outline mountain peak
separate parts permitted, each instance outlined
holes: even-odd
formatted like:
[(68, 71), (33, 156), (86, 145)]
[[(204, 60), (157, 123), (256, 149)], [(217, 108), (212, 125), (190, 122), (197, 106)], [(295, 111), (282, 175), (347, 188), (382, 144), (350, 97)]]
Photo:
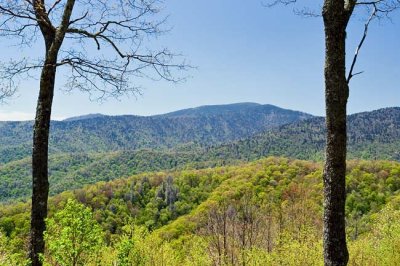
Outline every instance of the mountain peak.
[(63, 120), (63, 121), (68, 122), (74, 121), (83, 120), (89, 119), (102, 117), (107, 116), (99, 113), (94, 113), (96, 114), (90, 114), (78, 116), (71, 117)]
[(286, 110), (276, 106), (267, 104), (262, 104), (250, 102), (243, 102), (239, 103), (228, 104), (214, 105), (206, 105), (193, 108), (184, 109), (164, 114), (160, 115), (166, 117), (187, 117), (198, 116), (217, 115), (229, 113), (246, 111), (253, 110), (264, 109), (279, 110)]

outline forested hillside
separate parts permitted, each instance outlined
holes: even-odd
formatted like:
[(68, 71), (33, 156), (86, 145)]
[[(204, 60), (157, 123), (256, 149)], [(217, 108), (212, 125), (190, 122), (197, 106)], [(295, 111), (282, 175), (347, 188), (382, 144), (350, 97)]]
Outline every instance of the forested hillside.
[[(92, 184), (99, 181), (108, 181), (120, 177), (124, 177), (142, 172), (173, 169), (210, 167), (235, 164), (240, 161), (250, 161), (273, 155), (308, 160), (322, 160), (325, 141), (324, 132), (324, 118), (313, 118), (304, 121), (288, 124), (247, 139), (223, 145), (203, 148), (199, 147), (179, 151), (133, 150), (99, 153), (89, 153), (55, 154), (50, 157), (50, 190), (52, 195), (59, 193), (67, 189), (79, 188), (86, 184)], [(377, 159), (400, 160), (400, 108), (388, 108), (370, 112), (356, 114), (349, 116), (349, 139), (348, 158), (353, 159)], [(31, 174), (30, 157), (20, 160), (11, 162), (0, 166), (0, 202), (29, 197), (31, 186)], [(192, 115), (195, 109), (172, 115), (185, 116)]]
[[(116, 262), (122, 265), (160, 265), (162, 260), (164, 265), (213, 265), (219, 262), (237, 265), (317, 265), (322, 263), (321, 237), (322, 215), (322, 202), (321, 163), (277, 158), (269, 158), (246, 164), (208, 169), (144, 173), (124, 179), (118, 179), (107, 183), (103, 182), (72, 191), (65, 192), (50, 199), (50, 218), (66, 206), (67, 199), (74, 199), (88, 207), (93, 221), (100, 229), (93, 254), (82, 252), (82, 259), (86, 259), (86, 265), (111, 265)], [(393, 253), (400, 245), (400, 238), (395, 234), (400, 227), (399, 216), (400, 163), (384, 161), (349, 161), (347, 173), (348, 195), (346, 208), (351, 255), (350, 265), (395, 265), (397, 251)], [(0, 261), (6, 261), (10, 266), (23, 260), (27, 242), (29, 222), (29, 203), (19, 203), (0, 206), (0, 241), (5, 244), (0, 251)], [(48, 261), (54, 260), (57, 249), (54, 245), (69, 235), (58, 235), (61, 229), (51, 225), (48, 237), (51, 250), (45, 255)], [(89, 229), (82, 241), (94, 235)], [(70, 202), (75, 214), (81, 209)], [(386, 234), (386, 227), (391, 227), (390, 236)], [(58, 215), (52, 223), (61, 221)]]
[[(272, 128), (297, 121), (312, 118), (309, 114), (283, 109), (275, 106), (250, 103), (243, 103), (229, 105), (207, 106), (161, 115), (145, 117), (141, 116), (112, 116), (92, 115), (68, 119), (64, 121), (53, 121), (51, 125), (50, 144), (50, 154), (83, 152), (87, 153), (94, 152), (106, 152), (124, 150), (133, 150), (149, 148), (158, 150), (175, 148), (196, 147), (228, 142), (245, 138)], [(32, 122), (0, 122), (0, 164), (24, 158), (30, 155), (32, 144)]]
[[(278, 128), (267, 131), (254, 137), (220, 146), (216, 147), (210, 149), (210, 156), (222, 159), (227, 158), (231, 158), (249, 160), (257, 159), (267, 155), (282, 156), (310, 160), (322, 160), (325, 142), (325, 119), (320, 117), (285, 125)], [(353, 159), (377, 159), (400, 160), (400, 107), (387, 108), (374, 111), (355, 114), (348, 116), (348, 158)]]
[[(396, 20), (400, 19), (400, 0), (328, 0), (312, 1), (280, 0), (230, 1), (96, 0), (0, 1), (0, 44), (5, 52), (0, 58), (0, 266), (382, 266), (400, 266), (400, 107), (392, 107), (400, 97), (397, 76), (400, 58)], [(316, 21), (286, 17), (288, 8), (301, 17), (320, 17)], [(391, 22), (378, 34), (369, 34), (386, 20)], [(251, 101), (272, 102), (295, 109), (291, 110), (268, 104), (258, 104)], [(376, 49), (378, 41), (386, 44), (383, 49)], [(375, 110), (357, 114), (353, 110)], [(214, 103), (237, 103), (232, 104), (204, 105)]]
[[(144, 150), (139, 152), (120, 151), (116, 152), (87, 154), (83, 153), (52, 155), (49, 160), (50, 188), (50, 194), (53, 195), (69, 189), (80, 188), (86, 184), (92, 184), (101, 181), (108, 181), (120, 177), (126, 177), (138, 173), (166, 169), (170, 169), (193, 165), (200, 168), (203, 164), (196, 164), (193, 157), (195, 155), (190, 153), (165, 152), (149, 151)], [(0, 202), (15, 199), (27, 199), (31, 192), (31, 162), (30, 158), (19, 160), (0, 166)], [(211, 163), (207, 165), (214, 165)]]

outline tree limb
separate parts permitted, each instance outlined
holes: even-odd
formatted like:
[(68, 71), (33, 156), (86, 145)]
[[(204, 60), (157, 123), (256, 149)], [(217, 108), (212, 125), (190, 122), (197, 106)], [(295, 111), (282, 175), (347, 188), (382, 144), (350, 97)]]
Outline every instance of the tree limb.
[(358, 72), (353, 74), (354, 69), (356, 64), (360, 49), (361, 49), (367, 36), (370, 23), (375, 17), (378, 11), (377, 10), (375, 6), (370, 16), (366, 22), (364, 26), (364, 30), (363, 35), (356, 49), (355, 54), (352, 61), (349, 73), (347, 79), (347, 83), (349, 84), (351, 79), (356, 75), (363, 73), (364, 72)]
[[(181, 55), (171, 53), (168, 49), (150, 50), (145, 47), (145, 42), (149, 37), (158, 36), (167, 30), (162, 29), (167, 17), (163, 17), (159, 20), (153, 19), (159, 12), (158, 4), (160, 0), (126, 1), (124, 5), (116, 5), (114, 1), (102, 0), (54, 0), (46, 5), (44, 0), (9, 0), (7, 5), (0, 3), (0, 32), (0, 36), (16, 36), (21, 39), (21, 43), (32, 44), (37, 31), (50, 38), (44, 38), (52, 41), (46, 44), (47, 52), (60, 49), (58, 55), (59, 60), (46, 62), (46, 64), (53, 64), (57, 67), (68, 67), (70, 70), (66, 87), (70, 90), (75, 88), (85, 91), (100, 92), (101, 98), (131, 92), (137, 93), (140, 86), (132, 84), (138, 80), (133, 81), (130, 77), (150, 78), (154, 80), (162, 79), (174, 82), (181, 81), (185, 77), (175, 77), (174, 70), (184, 70), (191, 67), (184, 62), (173, 62)], [(12, 71), (12, 79), (17, 79), (17, 75), (26, 75), (36, 69), (34, 65), (43, 65), (43, 59), (36, 61), (41, 63), (27, 65), (15, 64), (16, 67), (20, 67), (20, 71)], [(76, 42), (77, 47), (71, 46), (65, 50), (59, 47), (65, 37)], [(106, 50), (107, 54), (96, 52), (101, 49)], [(91, 49), (92, 41), (97, 49)], [(76, 12), (71, 11), (75, 5)], [(13, 88), (16, 89), (16, 81)]]

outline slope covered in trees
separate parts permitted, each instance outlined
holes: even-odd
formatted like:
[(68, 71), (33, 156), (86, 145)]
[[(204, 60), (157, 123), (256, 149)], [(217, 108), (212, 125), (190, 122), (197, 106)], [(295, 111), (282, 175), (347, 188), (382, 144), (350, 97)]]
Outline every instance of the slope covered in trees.
[[(184, 167), (200, 167), (204, 165), (210, 166), (214, 163), (195, 163), (193, 160), (193, 154), (189, 153), (165, 152), (149, 151), (143, 150), (138, 152), (120, 151), (116, 152), (87, 154), (82, 153), (54, 155), (50, 157), (49, 162), (50, 186), (50, 194), (53, 195), (69, 189), (81, 188), (86, 184), (92, 184), (101, 181), (108, 181), (120, 177), (124, 177), (143, 172)], [(26, 199), (29, 197), (31, 188), (31, 168), (30, 159), (27, 158), (0, 166), (0, 202), (15, 199)]]
[[(287, 157), (310, 160), (319, 160), (323, 159), (323, 153), (325, 142), (325, 125), (324, 118), (313, 118), (304, 121), (288, 124), (247, 139), (213, 148), (210, 149), (211, 157), (224, 158), (232, 158), (250, 160), (259, 158), (270, 155)], [(400, 107), (395, 107), (376, 110), (376, 111), (353, 114), (348, 117), (348, 157), (351, 159), (377, 159), (400, 160)]]
[[(268, 156), (284, 156), (292, 158), (311, 160), (322, 160), (325, 141), (324, 134), (324, 122), (322, 118), (313, 118), (305, 121), (285, 125), (248, 139), (223, 145), (203, 148), (195, 148), (179, 151), (165, 151), (145, 150), (135, 151), (129, 150), (104, 153), (94, 153), (54, 154), (50, 159), (51, 195), (59, 193), (67, 189), (79, 188), (86, 184), (92, 184), (99, 181), (108, 181), (119, 177), (128, 176), (142, 172), (169, 169), (184, 169), (210, 167), (235, 164), (239, 161), (249, 161), (258, 159)], [(349, 158), (356, 159), (381, 159), (400, 160), (400, 108), (388, 108), (371, 112), (361, 113), (349, 116)], [(9, 200), (29, 197), (31, 180), (30, 173), (30, 159), (23, 159), (0, 166), (0, 202)], [(178, 115), (190, 115), (190, 112)]]
[[(158, 149), (183, 148), (187, 146), (201, 146), (224, 143), (245, 138), (272, 128), (297, 121), (312, 118), (309, 114), (284, 109), (274, 106), (249, 103), (214, 106), (207, 106), (180, 111), (163, 115), (145, 117), (141, 116), (92, 116), (73, 118), (63, 121), (53, 121), (50, 136), (50, 154), (81, 152), (105, 152), (123, 150), (134, 150), (147, 148)], [(32, 122), (0, 122), (0, 164), (24, 158), (30, 155), (31, 149)]]
[[(321, 163), (269, 157), (252, 163), (206, 169), (162, 172), (140, 174), (127, 178), (104, 182), (56, 195), (50, 199), (50, 218), (65, 206), (67, 199), (74, 199), (88, 207), (93, 214), (93, 220), (101, 227), (103, 239), (97, 250), (97, 265), (107, 265), (124, 260), (127, 265), (150, 265), (162, 259), (166, 265), (209, 265), (220, 262), (237, 265), (281, 265), (320, 265), (322, 258), (321, 246), (322, 206), (322, 196)], [(350, 161), (347, 170), (348, 197), (346, 207), (348, 235), (352, 257), (349, 265), (383, 265), (394, 265), (396, 253), (390, 253), (398, 247), (400, 240), (392, 229), (388, 235), (387, 227), (400, 228), (397, 218), (399, 214), (400, 164), (396, 162), (382, 161)], [(0, 206), (0, 242), (5, 244), (0, 246), (0, 259), (17, 262), (23, 259), (29, 223), (29, 203), (24, 203)], [(51, 260), (53, 255), (49, 253), (47, 259)], [(57, 229), (62, 223), (51, 227)]]
[[(139, 150), (144, 148), (159, 149), (176, 149), (188, 152), (205, 153), (200, 157), (227, 159), (238, 159), (251, 160), (270, 155), (281, 156), (303, 159), (322, 159), (325, 142), (325, 127), (323, 118), (314, 118), (302, 120), (308, 116), (302, 113), (294, 113), (280, 109), (273, 111), (275, 107), (260, 105), (243, 104), (238, 107), (228, 105), (225, 112), (223, 107), (214, 106), (184, 110), (169, 114), (153, 117), (133, 117), (129, 116), (115, 117), (102, 116), (88, 119), (80, 119), (69, 122), (54, 122), (51, 150), (51, 154), (72, 153), (108, 152), (121, 150), (128, 151)], [(348, 150), (350, 158), (399, 160), (400, 119), (400, 108), (396, 107), (351, 115), (348, 119)], [(0, 143), (4, 144), (0, 148), (0, 160), (4, 163), (28, 157), (31, 149), (29, 133), (30, 122), (2, 122), (0, 129)], [(215, 115), (217, 109), (220, 115)]]

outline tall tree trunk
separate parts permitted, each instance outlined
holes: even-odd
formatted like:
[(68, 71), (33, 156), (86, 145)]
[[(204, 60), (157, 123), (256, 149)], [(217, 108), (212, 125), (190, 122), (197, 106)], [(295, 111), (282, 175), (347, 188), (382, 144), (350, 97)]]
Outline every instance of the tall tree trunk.
[(345, 201), (346, 197), (345, 184), (346, 160), (347, 131), (346, 130), (346, 109), (349, 92), (349, 88), (346, 79), (345, 56), (345, 46), (346, 30), (348, 19), (348, 15), (345, 9), (344, 1), (330, 0), (325, 0), (323, 11), (325, 30), (326, 53), (325, 58), (325, 85), (326, 119), (327, 134), (326, 143), (326, 158), (323, 177), (324, 185), (324, 255), (325, 265), (329, 266), (334, 265), (347, 265), (348, 259), (348, 252), (346, 244), (345, 223)]
[(51, 62), (46, 61), (46, 63), (42, 70), (40, 84), (40, 90), (37, 104), (33, 138), (32, 169), (32, 184), (33, 188), (32, 197), (31, 228), (31, 239), (30, 258), (32, 262), (32, 266), (41, 266), (42, 264), (39, 259), (39, 254), (44, 254), (44, 240), (43, 233), (45, 230), (45, 219), (47, 216), (47, 205), (49, 188), (48, 175), (48, 146), (50, 122), (55, 81), (56, 69), (55, 60), (51, 60)]

